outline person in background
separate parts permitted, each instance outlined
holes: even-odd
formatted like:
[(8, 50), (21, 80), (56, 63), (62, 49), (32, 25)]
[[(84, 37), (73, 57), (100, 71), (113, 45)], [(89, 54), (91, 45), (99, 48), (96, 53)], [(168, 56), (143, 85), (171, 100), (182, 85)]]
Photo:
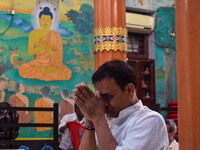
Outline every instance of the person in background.
[(73, 113), (74, 111), (74, 102), (75, 104), (74, 100), (73, 100), (69, 98), (69, 94), (68, 90), (64, 89), (61, 91), (61, 96), (63, 100), (60, 102), (59, 106), (60, 120), (61, 120), (64, 115)]
[(176, 124), (173, 120), (169, 119), (166, 119), (165, 121), (168, 133), (169, 145), (169, 150), (179, 150), (179, 143), (174, 139), (175, 133), (176, 135), (177, 128)]
[(94, 74), (93, 73), (92, 79), (96, 92), (95, 94), (89, 89), (87, 85), (83, 84), (76, 85), (76, 89), (73, 90), (75, 103), (77, 104), (86, 119), (86, 124), (84, 134), (80, 145), (79, 150), (96, 150), (97, 147), (101, 150), (167, 150), (169, 145), (168, 140), (167, 131), (166, 127), (165, 122), (162, 116), (156, 112), (151, 110), (147, 107), (142, 104), (141, 100), (138, 99), (136, 95), (137, 79), (134, 70), (126, 63), (122, 61), (118, 60), (112, 60), (114, 61), (109, 61), (100, 66)]
[(71, 141), (69, 131), (67, 129), (67, 123), (72, 121), (76, 121), (80, 123), (84, 126), (85, 124), (85, 119), (79, 108), (78, 108), (76, 104), (75, 103), (74, 108), (75, 112), (71, 114), (68, 114), (64, 115), (62, 119), (61, 120), (59, 127), (59, 131), (62, 136), (62, 139), (60, 144), (59, 147), (62, 150), (73, 150), (72, 142)]
[[(35, 107), (53, 107), (54, 101), (51, 99), (49, 97), (51, 93), (50, 88), (46, 86), (45, 86), (40, 90), (43, 97), (36, 100), (35, 103)], [(45, 111), (41, 112), (39, 111), (35, 111), (34, 113), (35, 119), (35, 123), (53, 123), (53, 113), (49, 111)], [(46, 130), (50, 130), (53, 128), (51, 127), (38, 127), (36, 128), (38, 132), (41, 132)]]
[[(29, 100), (27, 96), (23, 95), (24, 91), (25, 93), (25, 89), (23, 85), (24, 84), (18, 83), (17, 82), (15, 87), (16, 91), (16, 94), (15, 94), (11, 96), (10, 96), (9, 100), (9, 104), (11, 104), (11, 106), (16, 107), (29, 107)], [(28, 112), (29, 111), (17, 111), (17, 112), (19, 115), (19, 123), (26, 123), (30, 122), (33, 118), (33, 114)]]
[(5, 95), (5, 91), (3, 90), (5, 90), (7, 85), (7, 81), (3, 78), (0, 78), (0, 102), (4, 102)]

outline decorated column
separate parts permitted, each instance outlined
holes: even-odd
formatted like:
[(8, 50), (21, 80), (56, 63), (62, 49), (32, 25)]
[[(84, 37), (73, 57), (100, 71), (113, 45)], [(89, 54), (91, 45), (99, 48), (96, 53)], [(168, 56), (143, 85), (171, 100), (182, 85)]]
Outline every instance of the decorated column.
[(94, 44), (95, 66), (95, 71), (102, 64), (110, 60), (119, 59), (123, 61), (126, 61), (127, 46), (126, 42), (127, 38), (126, 21), (125, 16), (126, 18), (126, 9), (125, 0), (94, 0)]
[(176, 67), (177, 75), (178, 97), (178, 107), (179, 131), (178, 129), (179, 137), (179, 150), (200, 150), (199, 138), (200, 140), (200, 116), (199, 118), (200, 110), (200, 94), (199, 90), (200, 80), (200, 68), (199, 70), (200, 62), (200, 51), (199, 47), (200, 39), (199, 37), (200, 33), (199, 27), (200, 25), (200, 9), (199, 11), (200, 1), (198, 0), (183, 0), (185, 1), (176, 0), (176, 38), (177, 48)]

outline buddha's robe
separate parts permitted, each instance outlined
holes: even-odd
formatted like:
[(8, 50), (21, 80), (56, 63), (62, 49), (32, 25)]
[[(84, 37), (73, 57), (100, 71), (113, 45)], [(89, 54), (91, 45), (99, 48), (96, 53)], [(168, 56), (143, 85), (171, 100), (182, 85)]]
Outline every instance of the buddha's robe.
[[(26, 78), (33, 79), (37, 79), (46, 81), (61, 80), (68, 80), (71, 78), (72, 72), (68, 67), (63, 64), (63, 52), (62, 37), (56, 32), (52, 30), (50, 30), (50, 31), (46, 36), (42, 38), (42, 41), (50, 47), (51, 51), (48, 51), (45, 49), (37, 53), (36, 54), (35, 59), (29, 62), (22, 64), (19, 68), (19, 73), (21, 77)], [(39, 42), (33, 44), (35, 45), (33, 46), (37, 47), (39, 46)]]

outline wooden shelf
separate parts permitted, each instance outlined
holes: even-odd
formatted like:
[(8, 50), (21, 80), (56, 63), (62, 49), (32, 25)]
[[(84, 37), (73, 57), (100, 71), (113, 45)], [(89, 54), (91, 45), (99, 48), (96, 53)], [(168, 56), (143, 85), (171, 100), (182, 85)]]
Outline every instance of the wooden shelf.
[[(137, 97), (142, 100), (143, 104), (149, 106), (154, 106), (156, 104), (155, 95), (155, 61), (153, 60), (136, 60), (130, 61), (130, 58), (128, 62), (135, 70), (137, 75), (138, 86), (137, 87)], [(149, 73), (145, 73), (146, 68), (148, 68)], [(142, 85), (146, 85), (148, 87), (143, 87)], [(149, 98), (145, 97), (148, 96), (149, 96)]]
[[(149, 50), (148, 41), (144, 34), (139, 34), (128, 32), (128, 54), (127, 52), (128, 63), (132, 66), (136, 73), (137, 77), (138, 84), (137, 87), (137, 97), (142, 100), (143, 104), (149, 106), (153, 106), (156, 104), (155, 93), (155, 60), (149, 59)], [(146, 98), (146, 96), (149, 96), (149, 98)]]

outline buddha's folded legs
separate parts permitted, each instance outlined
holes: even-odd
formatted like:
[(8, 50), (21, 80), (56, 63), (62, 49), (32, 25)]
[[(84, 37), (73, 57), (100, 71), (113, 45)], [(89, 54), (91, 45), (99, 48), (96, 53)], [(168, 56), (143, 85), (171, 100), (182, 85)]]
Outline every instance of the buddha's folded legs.
[(24, 78), (33, 79), (37, 79), (46, 81), (61, 80), (68, 80), (70, 79), (72, 75), (72, 71), (66, 66), (65, 65), (57, 66), (43, 65), (39, 64), (35, 61), (31, 61), (21, 65), (19, 68), (19, 75)]

